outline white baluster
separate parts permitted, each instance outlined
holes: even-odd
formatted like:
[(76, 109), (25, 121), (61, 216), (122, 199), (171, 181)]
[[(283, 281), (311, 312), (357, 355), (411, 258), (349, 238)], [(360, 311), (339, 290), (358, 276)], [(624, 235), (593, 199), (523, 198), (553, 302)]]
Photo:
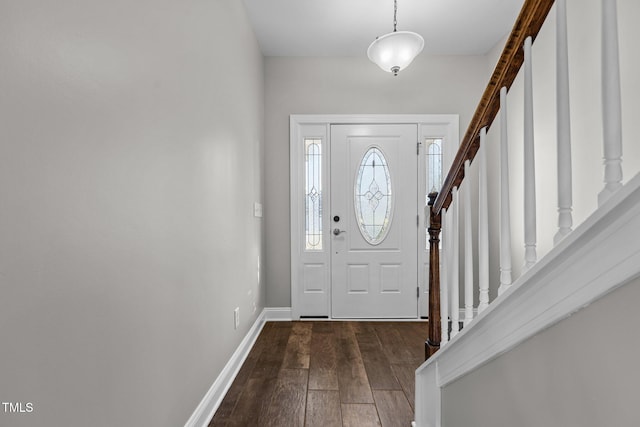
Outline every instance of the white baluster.
[(441, 241), (443, 242), (441, 250), (441, 263), (442, 267), (441, 271), (440, 298), (441, 324), (441, 338), (440, 347), (442, 348), (448, 341), (449, 336), (448, 331), (449, 312), (448, 308), (449, 300), (449, 274), (451, 266), (451, 253), (450, 249), (451, 245), (451, 238), (449, 220), (446, 209), (442, 209), (441, 214)]
[(450, 289), (451, 293), (451, 315), (452, 329), (451, 338), (455, 337), (459, 331), (459, 312), (460, 308), (459, 297), (459, 270), (460, 266), (459, 253), (459, 195), (458, 188), (454, 187), (452, 191), (452, 206), (453, 204), (452, 214), (453, 214), (451, 227), (452, 245), (452, 263)]
[(500, 94), (500, 120), (501, 128), (500, 132), (501, 136), (500, 141), (500, 223), (501, 227), (500, 232), (500, 284), (498, 294), (500, 295), (511, 286), (512, 281), (511, 270), (511, 244), (509, 178), (509, 170), (507, 112), (507, 88), (502, 86)]
[(620, 80), (618, 41), (617, 14), (616, 0), (602, 0), (602, 83), (604, 154), (604, 180), (605, 186), (598, 196), (598, 203), (601, 207), (612, 194), (622, 187), (622, 140), (621, 109)]
[(536, 249), (536, 207), (535, 184), (535, 163), (534, 140), (533, 117), (533, 95), (532, 72), (532, 59), (531, 55), (532, 45), (532, 38), (530, 36), (526, 38), (524, 48), (524, 121), (524, 214), (525, 236), (525, 258), (524, 269), (526, 270), (533, 266), (537, 260)]
[(465, 179), (463, 190), (464, 194), (464, 204), (465, 244), (464, 248), (465, 252), (465, 276), (464, 280), (465, 282), (464, 305), (465, 309), (464, 314), (464, 324), (465, 326), (473, 320), (473, 238), (472, 234), (471, 203), (471, 182), (469, 170), (470, 166), (470, 161), (466, 160), (464, 165)]
[(479, 298), (478, 313), (482, 312), (489, 304), (489, 244), (488, 231), (489, 227), (488, 218), (488, 187), (487, 182), (486, 143), (486, 128), (482, 128), (480, 135), (480, 145), (478, 153), (479, 183), (479, 202), (478, 225), (478, 238), (479, 282)]
[(556, 23), (556, 54), (557, 128), (557, 140), (558, 204), (558, 231), (554, 238), (554, 245), (572, 231), (572, 174), (571, 151), (570, 112), (569, 83), (568, 56), (566, 7), (566, 0), (556, 0), (556, 7), (557, 18)]

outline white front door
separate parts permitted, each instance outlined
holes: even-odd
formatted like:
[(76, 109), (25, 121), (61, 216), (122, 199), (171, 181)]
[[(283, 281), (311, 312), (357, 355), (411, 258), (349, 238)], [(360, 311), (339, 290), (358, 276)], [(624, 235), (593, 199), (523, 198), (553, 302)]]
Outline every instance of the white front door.
[(416, 144), (418, 140), (418, 126), (414, 124), (379, 125), (331, 125), (330, 185), (331, 189), (330, 235), (331, 255), (331, 316), (336, 318), (417, 318), (418, 256), (418, 188)]

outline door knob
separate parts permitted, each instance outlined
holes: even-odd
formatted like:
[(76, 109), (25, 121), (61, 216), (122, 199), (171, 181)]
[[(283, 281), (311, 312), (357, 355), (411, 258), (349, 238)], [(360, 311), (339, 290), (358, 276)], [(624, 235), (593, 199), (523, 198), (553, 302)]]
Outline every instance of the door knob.
[(346, 230), (341, 230), (337, 228), (336, 227), (333, 231), (333, 234), (336, 236), (340, 235), (342, 233), (346, 233)]

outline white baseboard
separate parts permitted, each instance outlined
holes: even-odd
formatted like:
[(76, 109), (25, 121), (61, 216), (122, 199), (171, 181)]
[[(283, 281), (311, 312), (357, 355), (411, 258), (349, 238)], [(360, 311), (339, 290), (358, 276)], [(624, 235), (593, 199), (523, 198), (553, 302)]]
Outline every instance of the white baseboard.
[(256, 320), (213, 384), (203, 398), (185, 425), (185, 427), (206, 427), (215, 413), (233, 382), (256, 340), (263, 328), (266, 321), (271, 320), (277, 320), (269, 318), (273, 309), (267, 309), (265, 308)]
[[(245, 337), (231, 357), (213, 384), (207, 392), (185, 425), (185, 427), (206, 427), (215, 413), (242, 366), (266, 322), (271, 321), (292, 321), (292, 311), (291, 307), (265, 307), (258, 317)], [(416, 319), (397, 319), (402, 320), (416, 321)], [(382, 320), (394, 320), (392, 319), (379, 319)], [(374, 320), (372, 319), (360, 319), (363, 320)]]
[[(278, 307), (274, 308), (265, 308), (265, 321), (316, 321), (320, 322), (325, 321), (333, 321), (338, 322), (342, 321), (359, 322), (426, 322), (429, 320), (427, 319), (419, 317), (397, 318), (353, 318), (349, 317), (341, 318), (335, 318), (330, 316), (312, 317), (293, 318), (291, 307)], [(463, 307), (460, 311), (460, 321), (463, 321), (465, 313)], [(477, 309), (474, 309), (474, 317), (477, 313)]]
[(292, 321), (292, 311), (291, 307), (266, 307), (263, 311), (265, 321)]
[[(245, 337), (231, 357), (213, 384), (203, 398), (185, 425), (185, 427), (206, 427), (215, 413), (233, 382), (264, 326), (265, 322), (272, 321), (292, 321), (292, 311), (291, 307), (265, 307), (258, 317)], [(416, 319), (397, 319), (402, 320), (416, 321)], [(394, 320), (392, 319), (379, 319), (382, 320)], [(364, 320), (373, 320), (371, 319), (361, 319)]]

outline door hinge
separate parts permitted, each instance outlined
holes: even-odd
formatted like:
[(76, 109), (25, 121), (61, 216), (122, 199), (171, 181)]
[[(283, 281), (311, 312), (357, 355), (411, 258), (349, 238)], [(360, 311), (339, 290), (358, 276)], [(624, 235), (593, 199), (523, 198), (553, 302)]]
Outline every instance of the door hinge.
[(417, 227), (419, 227), (420, 223), (419, 213), (418, 215), (417, 213), (416, 220), (417, 220), (416, 223)]
[(421, 143), (422, 142), (418, 141), (416, 147), (416, 154), (419, 155)]
[(420, 296), (420, 289), (418, 285), (417, 290), (417, 298), (421, 297)]

